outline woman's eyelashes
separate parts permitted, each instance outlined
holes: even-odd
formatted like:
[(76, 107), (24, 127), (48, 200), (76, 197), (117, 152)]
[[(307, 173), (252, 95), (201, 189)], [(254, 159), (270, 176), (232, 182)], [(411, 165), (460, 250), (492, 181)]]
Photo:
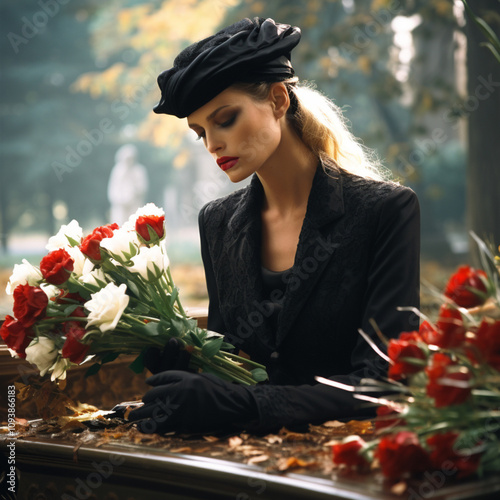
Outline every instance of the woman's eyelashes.
[[(238, 113), (234, 113), (228, 120), (224, 121), (221, 123), (217, 124), (217, 126), (223, 128), (227, 128), (231, 126), (235, 123)], [(196, 140), (201, 140), (205, 138), (206, 136), (205, 132), (202, 132), (198, 134)]]

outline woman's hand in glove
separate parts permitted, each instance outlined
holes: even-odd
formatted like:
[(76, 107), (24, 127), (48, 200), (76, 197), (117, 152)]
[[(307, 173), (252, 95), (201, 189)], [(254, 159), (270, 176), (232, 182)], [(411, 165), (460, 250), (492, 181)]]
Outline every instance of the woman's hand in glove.
[(144, 365), (151, 373), (156, 374), (168, 370), (188, 370), (191, 356), (189, 352), (182, 347), (182, 342), (175, 338), (171, 338), (167, 343), (163, 349), (155, 347), (151, 347), (147, 349), (144, 355)]
[(130, 413), (129, 421), (138, 421), (138, 427), (141, 432), (148, 433), (164, 433), (172, 431), (178, 431), (191, 433), (202, 432), (213, 432), (231, 429), (243, 429), (243, 423), (250, 422), (258, 418), (258, 409), (251, 388), (233, 383), (226, 382), (211, 374), (202, 374), (173, 370), (168, 370), (149, 377), (146, 382), (154, 387), (143, 396), (144, 405)]

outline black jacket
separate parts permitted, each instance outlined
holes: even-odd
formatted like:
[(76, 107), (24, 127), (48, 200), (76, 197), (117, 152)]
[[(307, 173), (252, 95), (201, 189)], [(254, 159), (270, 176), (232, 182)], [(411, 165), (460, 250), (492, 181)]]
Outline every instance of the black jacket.
[(229, 342), (267, 366), (271, 383), (256, 392), (262, 417), (285, 425), (305, 411), (304, 421), (314, 422), (333, 418), (352, 417), (360, 414), (359, 403), (348, 393), (317, 384), (313, 377), (317, 375), (354, 385), (363, 377), (377, 377), (386, 374), (386, 365), (357, 332), (360, 328), (384, 349), (368, 320), (372, 317), (386, 337), (397, 337), (401, 331), (418, 330), (418, 318), (412, 313), (396, 311), (398, 306), (419, 306), (419, 206), (415, 193), (408, 188), (392, 183), (368, 180), (336, 170), (325, 173), (320, 165), (314, 178), (292, 270), (286, 275), (287, 287), (283, 297), (277, 292), (275, 298), (283, 300), (277, 331), (271, 329), (265, 304), (261, 268), (261, 212), (263, 189), (258, 177), (254, 176), (249, 186), (208, 204), (201, 210), (199, 218), (202, 255), (205, 268), (209, 300), (208, 328), (224, 334)]

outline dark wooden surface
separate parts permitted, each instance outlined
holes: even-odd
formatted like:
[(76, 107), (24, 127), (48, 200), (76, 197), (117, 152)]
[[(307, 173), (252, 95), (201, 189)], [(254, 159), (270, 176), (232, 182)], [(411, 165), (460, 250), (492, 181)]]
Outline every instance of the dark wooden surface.
[[(500, 498), (500, 476), (437, 487), (429, 481), (414, 484), (401, 495), (392, 494), (387, 485), (376, 475), (317, 477), (301, 472), (269, 473), (264, 466), (242, 464), (236, 461), (171, 452), (148, 445), (119, 442), (97, 446), (93, 444), (82, 444), (76, 451), (74, 443), (55, 437), (36, 437), (16, 440), (16, 464), (21, 474), (18, 493), (18, 499), (36, 500), (86, 498), (97, 500), (143, 500), (163, 498), (174, 499), (230, 499), (245, 500), (284, 499), (297, 500), (302, 499), (389, 500), (402, 499), (415, 500), (424, 498), (438, 500), (487, 500)], [(6, 438), (0, 438), (2, 449)]]

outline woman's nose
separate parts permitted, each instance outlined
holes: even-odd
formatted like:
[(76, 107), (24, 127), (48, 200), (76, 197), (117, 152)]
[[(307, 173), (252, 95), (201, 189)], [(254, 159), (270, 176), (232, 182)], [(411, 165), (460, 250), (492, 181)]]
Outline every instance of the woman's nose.
[(208, 151), (212, 154), (216, 153), (222, 149), (223, 145), (222, 141), (218, 138), (216, 134), (208, 134), (207, 132), (206, 139), (206, 147)]

